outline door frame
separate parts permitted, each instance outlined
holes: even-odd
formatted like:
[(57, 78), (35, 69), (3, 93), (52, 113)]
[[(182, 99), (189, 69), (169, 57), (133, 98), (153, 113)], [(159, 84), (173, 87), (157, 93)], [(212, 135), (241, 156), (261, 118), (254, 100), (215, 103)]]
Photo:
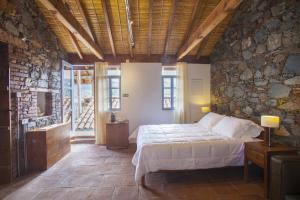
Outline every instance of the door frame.
[(73, 89), (74, 85), (74, 78), (73, 65), (64, 60), (62, 62), (62, 71), (61, 80), (62, 78), (61, 85), (61, 89), (62, 87), (61, 94), (61, 102), (62, 108), (61, 112), (62, 118), (61, 120), (63, 124), (64, 122), (64, 111), (63, 107), (64, 99), (64, 77), (65, 79), (64, 73), (65, 67), (69, 67), (70, 69), (70, 76), (71, 86), (70, 84), (71, 90), (71, 131), (75, 131), (75, 119), (74, 121), (75, 113), (73, 112), (74, 104), (74, 93)]
[[(73, 66), (73, 81), (74, 79), (74, 70), (80, 71), (83, 70), (92, 70), (93, 72), (93, 73), (92, 90), (94, 102), (94, 121), (93, 119), (94, 126), (93, 133), (94, 131), (94, 136), (96, 135), (95, 131), (96, 127), (95, 108), (95, 103), (96, 105), (95, 97), (96, 93), (95, 95), (95, 64), (85, 64), (87, 65), (81, 64), (75, 64), (71, 66)], [(74, 131), (76, 131), (75, 128)], [(74, 104), (73, 106), (75, 106)]]
[[(64, 73), (65, 67), (66, 67), (70, 68), (71, 94), (71, 131), (74, 132), (76, 131), (75, 122), (75, 117), (76, 113), (74, 111), (75, 104), (74, 99), (75, 95), (74, 94), (74, 70), (93, 70), (93, 79), (95, 80), (95, 64), (79, 65), (74, 64), (76, 65), (71, 64), (64, 60), (62, 61), (61, 74), (61, 103), (62, 107), (61, 112), (62, 119), (61, 120), (63, 124), (64, 122), (64, 111), (63, 107), (64, 97)], [(94, 107), (95, 105), (95, 83), (93, 80), (92, 86), (92, 90), (94, 101)], [(95, 130), (95, 117), (94, 119), (94, 132)], [(94, 111), (94, 117), (95, 115), (95, 109)], [(82, 67), (86, 67), (87, 68), (82, 68)]]

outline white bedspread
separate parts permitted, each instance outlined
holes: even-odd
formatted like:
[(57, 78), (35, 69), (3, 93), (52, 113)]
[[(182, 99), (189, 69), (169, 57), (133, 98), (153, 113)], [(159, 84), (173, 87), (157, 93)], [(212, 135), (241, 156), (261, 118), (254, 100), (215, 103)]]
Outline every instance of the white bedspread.
[(197, 124), (180, 124), (158, 125), (147, 125), (139, 127), (137, 137), (137, 150), (131, 162), (136, 166), (135, 179), (138, 184), (141, 180), (141, 177), (147, 173), (162, 170), (174, 170), (197, 169), (201, 169), (214, 168), (228, 166), (239, 166), (243, 164), (244, 158), (244, 142), (255, 140), (251, 138), (235, 139), (217, 135), (210, 132), (196, 123)]

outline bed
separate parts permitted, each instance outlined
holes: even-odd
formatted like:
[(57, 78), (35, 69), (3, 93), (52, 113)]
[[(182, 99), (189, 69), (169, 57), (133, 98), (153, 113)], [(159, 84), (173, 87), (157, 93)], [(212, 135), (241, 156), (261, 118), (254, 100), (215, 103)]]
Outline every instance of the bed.
[[(135, 176), (135, 181), (139, 184), (143, 184), (144, 177), (147, 173), (168, 170), (188, 170), (201, 169), (216, 168), (228, 166), (239, 166), (243, 165), (244, 159), (244, 142), (253, 141), (257, 141), (258, 139), (254, 137), (230, 137), (230, 134), (219, 134), (213, 129), (205, 123), (183, 124), (148, 125), (140, 126), (136, 131), (136, 133), (131, 136), (131, 140), (136, 136), (137, 149), (132, 160), (133, 165), (136, 167)], [(257, 132), (263, 130), (258, 128)]]

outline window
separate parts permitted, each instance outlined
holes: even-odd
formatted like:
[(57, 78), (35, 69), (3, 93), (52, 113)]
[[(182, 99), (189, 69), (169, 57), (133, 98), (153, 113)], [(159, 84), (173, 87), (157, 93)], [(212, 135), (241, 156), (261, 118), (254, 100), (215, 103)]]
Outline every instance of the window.
[(177, 80), (176, 76), (176, 72), (175, 68), (163, 68), (162, 75), (162, 104), (163, 110), (174, 110), (175, 106), (176, 92), (176, 80)]
[(121, 73), (119, 68), (109, 68), (107, 72), (108, 81), (109, 103), (109, 109), (113, 111), (114, 110), (120, 110), (121, 108)]

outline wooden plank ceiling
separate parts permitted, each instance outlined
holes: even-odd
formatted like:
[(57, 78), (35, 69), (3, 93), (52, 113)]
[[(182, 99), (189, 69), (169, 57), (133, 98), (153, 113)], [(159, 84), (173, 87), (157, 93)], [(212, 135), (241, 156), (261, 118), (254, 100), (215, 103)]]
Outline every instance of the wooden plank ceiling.
[[(134, 44), (132, 51), (132, 56), (139, 55), (144, 55), (148, 56), (155, 55), (176, 55), (186, 42), (220, 2), (220, 0), (127, 0), (130, 6)], [(126, 12), (126, 0), (57, 0), (62, 2), (84, 29), (91, 38), (100, 48), (105, 57), (118, 57), (118, 55), (131, 57), (128, 26)], [(78, 38), (70, 36), (69, 30), (59, 21), (55, 15), (56, 13), (47, 9), (40, 0), (36, 0), (38, 6), (41, 10), (49, 24), (67, 52), (83, 56), (93, 54), (88, 47), (81, 42)], [(196, 58), (207, 57), (211, 54), (216, 43), (223, 33), (231, 18), (232, 14), (231, 11), (226, 18), (213, 29), (205, 39), (187, 54)], [(73, 41), (76, 40), (77, 48)]]

